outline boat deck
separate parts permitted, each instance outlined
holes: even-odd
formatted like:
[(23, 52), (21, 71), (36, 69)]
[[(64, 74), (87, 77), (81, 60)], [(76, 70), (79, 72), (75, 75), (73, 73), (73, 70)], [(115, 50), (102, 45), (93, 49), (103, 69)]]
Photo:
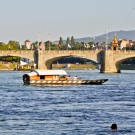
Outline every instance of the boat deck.
[(66, 81), (58, 80), (38, 80), (40, 81), (34, 80), (23, 82), (26, 84), (37, 84), (52, 85), (65, 85), (63, 84), (68, 85), (91, 85), (89, 84), (93, 85), (91, 84), (95, 85), (93, 84), (98, 85), (99, 85), (109, 80), (107, 79), (100, 79), (96, 80), (64, 80)]

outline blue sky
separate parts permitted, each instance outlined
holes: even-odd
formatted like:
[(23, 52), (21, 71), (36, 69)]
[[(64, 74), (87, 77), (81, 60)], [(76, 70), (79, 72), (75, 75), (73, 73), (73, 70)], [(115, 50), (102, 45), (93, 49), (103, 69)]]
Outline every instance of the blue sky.
[[(60, 35), (64, 40), (68, 37), (74, 36), (76, 38), (88, 37), (97, 36), (103, 34), (107, 31), (128, 30), (135, 30), (135, 0), (0, 0), (0, 41), (6, 43), (10, 40), (14, 40), (18, 41), (23, 44), (26, 39), (28, 39), (33, 42), (38, 40), (41, 41), (46, 41), (50, 38), (52, 41), (59, 40)], [(49, 35), (50, 32), (50, 37)]]

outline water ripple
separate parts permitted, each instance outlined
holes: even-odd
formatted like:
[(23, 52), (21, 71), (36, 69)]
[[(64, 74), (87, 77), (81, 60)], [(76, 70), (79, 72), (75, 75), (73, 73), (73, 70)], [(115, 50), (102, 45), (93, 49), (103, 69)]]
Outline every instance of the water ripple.
[(114, 134), (110, 130), (109, 126), (115, 122), (118, 124), (118, 130), (115, 134), (130, 135), (135, 134), (135, 128), (134, 130), (135, 120), (135, 83), (134, 79), (135, 73), (134, 71), (124, 72), (124, 71), (120, 74), (101, 74), (96, 71), (83, 71), (67, 71), (72, 75), (81, 75), (81, 78), (90, 79), (104, 78), (108, 78), (110, 80), (103, 85), (63, 86), (30, 86), (23, 85), (22, 76), (25, 72), (17, 72), (11, 71), (7, 72), (5, 71), (1, 71), (0, 82), (0, 102), (1, 100), (0, 109), (0, 135), (52, 135), (107, 135)]

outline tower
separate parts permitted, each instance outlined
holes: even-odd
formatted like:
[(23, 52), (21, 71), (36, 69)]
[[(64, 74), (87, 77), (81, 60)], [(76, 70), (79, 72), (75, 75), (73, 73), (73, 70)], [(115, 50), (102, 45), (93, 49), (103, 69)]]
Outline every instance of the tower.
[(116, 37), (116, 35), (115, 35), (111, 43), (112, 49), (113, 50), (118, 50), (118, 41)]
[(25, 42), (25, 46), (28, 50), (29, 49), (31, 48), (31, 44), (29, 40), (27, 39)]

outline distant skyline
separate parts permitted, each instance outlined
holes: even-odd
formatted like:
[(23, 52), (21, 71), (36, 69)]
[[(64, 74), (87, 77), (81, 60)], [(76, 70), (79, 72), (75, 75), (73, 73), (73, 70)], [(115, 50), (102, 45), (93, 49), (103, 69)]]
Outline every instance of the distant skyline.
[(0, 13), (0, 42), (4, 42), (6, 43), (10, 40), (14, 40), (20, 42), (22, 45), (27, 38), (32, 42), (37, 41), (46, 41), (50, 39), (52, 41), (59, 40), (59, 37), (63, 37), (64, 40), (68, 37), (74, 36), (74, 38), (92, 37), (97, 36), (103, 34), (107, 31), (130, 30), (135, 30), (135, 0), (20, 0), (0, 0), (0, 6), (1, 4)]

